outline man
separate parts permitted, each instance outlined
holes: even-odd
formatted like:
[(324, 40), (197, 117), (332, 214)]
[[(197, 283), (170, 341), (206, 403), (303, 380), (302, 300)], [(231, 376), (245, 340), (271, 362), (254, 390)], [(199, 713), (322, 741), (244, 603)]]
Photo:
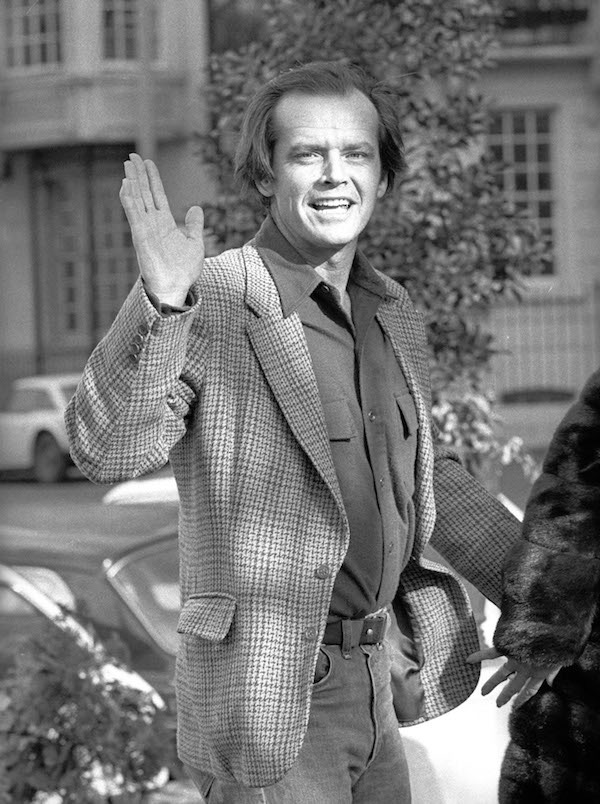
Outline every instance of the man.
[(180, 754), (202, 794), (212, 802), (410, 802), (410, 784), (398, 726), (439, 715), (466, 699), (477, 682), (477, 671), (464, 660), (478, 645), (466, 595), (454, 576), (421, 557), (428, 540), (490, 598), (498, 600), (500, 560), (518, 533), (517, 522), (444, 451), (434, 449), (429, 415), (430, 395), (423, 325), (402, 287), (374, 270), (356, 247), (359, 236), (403, 165), (402, 144), (392, 95), (359, 70), (321, 61), (284, 73), (265, 86), (249, 104), (237, 156), (237, 173), (243, 188), (261, 194), (268, 216), (253, 242), (204, 261), (201, 209), (191, 208), (183, 232), (175, 227), (155, 165), (131, 155), (120, 197), (131, 227), (141, 275), (109, 333), (93, 352), (67, 416), (74, 459), (85, 474), (98, 482), (113, 482), (152, 471), (170, 460), (179, 487), (182, 602), (177, 680)]

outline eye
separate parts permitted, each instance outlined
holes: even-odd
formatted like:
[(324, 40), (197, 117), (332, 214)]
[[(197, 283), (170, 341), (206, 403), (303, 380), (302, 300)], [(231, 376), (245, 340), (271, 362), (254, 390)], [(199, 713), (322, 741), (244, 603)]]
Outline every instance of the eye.
[(307, 163), (315, 161), (319, 158), (319, 153), (312, 151), (300, 151), (294, 154), (294, 159), (299, 162), (303, 163)]
[(364, 160), (369, 158), (369, 154), (364, 151), (352, 151), (347, 154), (347, 157), (353, 160)]

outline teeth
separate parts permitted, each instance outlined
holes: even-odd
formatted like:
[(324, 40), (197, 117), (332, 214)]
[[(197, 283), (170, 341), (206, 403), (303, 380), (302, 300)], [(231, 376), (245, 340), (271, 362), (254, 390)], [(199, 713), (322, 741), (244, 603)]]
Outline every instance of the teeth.
[(323, 208), (343, 208), (347, 209), (350, 205), (348, 201), (340, 199), (332, 199), (330, 200), (326, 200), (314, 203), (314, 207), (318, 209)]

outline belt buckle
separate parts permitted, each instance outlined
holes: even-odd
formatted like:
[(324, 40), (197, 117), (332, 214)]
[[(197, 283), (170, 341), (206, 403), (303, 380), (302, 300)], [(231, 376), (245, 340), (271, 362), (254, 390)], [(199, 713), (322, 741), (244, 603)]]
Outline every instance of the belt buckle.
[(367, 640), (367, 644), (379, 644), (383, 642), (387, 628), (388, 616), (387, 609), (383, 609), (365, 617), (363, 633)]

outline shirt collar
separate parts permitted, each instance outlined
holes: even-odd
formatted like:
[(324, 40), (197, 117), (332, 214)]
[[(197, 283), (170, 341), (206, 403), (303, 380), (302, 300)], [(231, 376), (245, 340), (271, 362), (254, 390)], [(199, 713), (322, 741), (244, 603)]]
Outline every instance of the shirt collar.
[[(283, 316), (287, 317), (295, 311), (304, 299), (311, 295), (323, 280), (313, 267), (304, 260), (282, 234), (269, 214), (256, 234), (254, 244), (265, 264), (276, 286), (281, 301)], [(359, 250), (354, 259), (348, 284), (354, 284), (383, 298), (386, 296), (386, 285), (363, 254)]]

